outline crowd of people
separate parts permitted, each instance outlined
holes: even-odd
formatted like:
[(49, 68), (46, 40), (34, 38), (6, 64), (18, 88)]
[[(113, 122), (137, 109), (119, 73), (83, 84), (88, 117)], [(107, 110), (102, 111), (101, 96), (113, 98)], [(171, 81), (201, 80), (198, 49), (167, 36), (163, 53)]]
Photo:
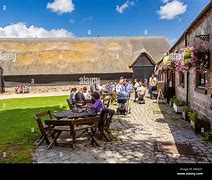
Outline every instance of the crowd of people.
[(154, 91), (157, 91), (157, 85), (158, 81), (157, 76), (153, 74), (149, 79), (149, 83), (143, 80), (139, 80), (135, 79), (133, 83), (126, 78), (122, 77), (121, 76), (118, 82), (109, 82), (103, 85), (101, 83), (100, 85), (96, 84), (91, 84), (88, 89), (88, 87), (81, 87), (77, 88), (75, 87), (71, 89), (69, 101), (70, 101), (70, 103), (74, 101), (81, 102), (86, 102), (87, 100), (91, 100), (91, 103), (85, 104), (84, 107), (96, 110), (97, 112), (101, 112), (104, 107), (102, 100), (103, 99), (105, 94), (109, 95), (111, 99), (111, 101), (116, 101), (118, 105), (119, 104), (124, 103), (129, 103), (129, 100), (131, 96), (131, 92), (134, 91), (135, 93), (134, 102), (143, 103), (145, 103), (144, 98), (148, 89), (149, 94), (151, 99), (153, 97)]

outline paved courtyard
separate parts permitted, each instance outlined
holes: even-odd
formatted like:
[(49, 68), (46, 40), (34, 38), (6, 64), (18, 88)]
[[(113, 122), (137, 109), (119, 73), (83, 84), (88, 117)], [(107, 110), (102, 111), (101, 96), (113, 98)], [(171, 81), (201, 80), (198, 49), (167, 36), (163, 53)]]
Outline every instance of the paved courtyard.
[(111, 134), (109, 137), (113, 140), (110, 142), (106, 142), (97, 138), (98, 142), (100, 143), (100, 147), (94, 147), (90, 145), (90, 141), (86, 135), (77, 141), (76, 147), (74, 150), (70, 147), (53, 146), (51, 150), (46, 150), (47, 146), (45, 143), (38, 147), (34, 155), (34, 162), (37, 163), (212, 163), (212, 143), (205, 142), (201, 136), (195, 135), (191, 129), (190, 124), (181, 118), (181, 115), (175, 114), (172, 108), (165, 104), (158, 104), (146, 97), (146, 104), (137, 104), (132, 101), (130, 103), (131, 109), (131, 113), (126, 116), (118, 115), (114, 116), (111, 126)]

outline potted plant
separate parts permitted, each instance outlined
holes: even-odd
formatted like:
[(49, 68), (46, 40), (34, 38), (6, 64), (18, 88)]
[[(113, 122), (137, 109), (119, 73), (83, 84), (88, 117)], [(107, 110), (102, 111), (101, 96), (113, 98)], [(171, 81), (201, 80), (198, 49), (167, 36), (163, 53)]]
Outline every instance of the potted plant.
[(182, 118), (187, 121), (189, 121), (188, 115), (188, 111), (189, 112), (193, 111), (187, 106), (185, 106), (182, 111)]
[(188, 112), (188, 116), (190, 120), (190, 123), (192, 128), (192, 130), (193, 128), (196, 133), (200, 133), (201, 131), (200, 122), (199, 124), (200, 121), (198, 117), (198, 113), (196, 112)]
[(208, 118), (204, 116), (200, 118), (199, 119), (199, 124), (201, 131), (201, 132), (203, 136), (206, 132), (210, 132), (210, 123)]
[(170, 99), (169, 104), (171, 108), (173, 106), (174, 100), (177, 98), (174, 96), (171, 98)]
[(182, 113), (183, 108), (186, 104), (184, 100), (180, 99), (175, 99), (173, 104), (173, 108), (176, 113)]

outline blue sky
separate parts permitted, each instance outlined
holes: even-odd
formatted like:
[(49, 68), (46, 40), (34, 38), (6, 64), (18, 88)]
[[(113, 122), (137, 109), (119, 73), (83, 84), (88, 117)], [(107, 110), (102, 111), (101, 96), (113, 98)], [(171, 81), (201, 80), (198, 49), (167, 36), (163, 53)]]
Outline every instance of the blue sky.
[(209, 1), (210, 0), (0, 0), (0, 37), (46, 37), (73, 36), (80, 37), (88, 36), (93, 37), (98, 36), (166, 36), (171, 43), (175, 42), (191, 22), (200, 12)]

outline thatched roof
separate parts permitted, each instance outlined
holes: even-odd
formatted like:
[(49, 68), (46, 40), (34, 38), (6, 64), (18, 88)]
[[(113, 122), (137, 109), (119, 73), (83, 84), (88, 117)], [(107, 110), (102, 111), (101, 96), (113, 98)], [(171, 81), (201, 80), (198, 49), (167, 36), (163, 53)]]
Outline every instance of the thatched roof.
[(153, 58), (149, 52), (144, 49), (143, 49), (140, 51), (135, 52), (133, 56), (132, 57), (130, 62), (132, 62), (129, 67), (132, 68), (132, 67), (140, 58), (143, 54), (145, 54), (154, 66), (156, 63), (157, 63), (155, 59)]
[(49, 74), (75, 74), (98, 73), (113, 73), (132, 72), (132, 70), (128, 67), (140, 56), (142, 52), (148, 53), (155, 65), (163, 56), (164, 52), (167, 52), (170, 47), (166, 38), (162, 37), (99, 37), (95, 38), (66, 38), (44, 39), (0, 39), (0, 51), (9, 52), (16, 52), (17, 59), (15, 62), (5, 61), (0, 61), (0, 65), (3, 67), (5, 75), (26, 75)]

